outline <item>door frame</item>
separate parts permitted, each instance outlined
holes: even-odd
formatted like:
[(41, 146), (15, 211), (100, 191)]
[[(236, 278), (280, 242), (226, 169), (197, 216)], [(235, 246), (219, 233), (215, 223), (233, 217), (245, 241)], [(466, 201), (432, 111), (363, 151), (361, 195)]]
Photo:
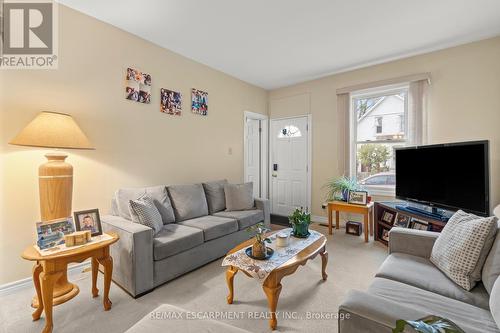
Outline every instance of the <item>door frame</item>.
[[(311, 200), (312, 202), (312, 136), (312, 114), (303, 114), (305, 115), (291, 116), (287, 117), (273, 118), (269, 119), (269, 130), (270, 132), (272, 127), (271, 125), (272, 121), (276, 121), (296, 118), (307, 118), (307, 137), (308, 141), (307, 148), (307, 164), (307, 196), (306, 200), (309, 213), (313, 214), (312, 213)], [(269, 140), (269, 180), (272, 179), (273, 165), (272, 166), (273, 146), (271, 140)], [(269, 183), (269, 198), (271, 206), (271, 214), (272, 212), (272, 202), (273, 198), (272, 194), (272, 185), (271, 180)]]
[(268, 180), (269, 174), (268, 170), (269, 142), (269, 117), (266, 115), (249, 111), (244, 111), (243, 123), (244, 127), (243, 136), (243, 167), (244, 181), (247, 177), (247, 150), (247, 132), (246, 123), (247, 119), (259, 120), (261, 121), (260, 152), (260, 196), (263, 198), (269, 198), (268, 184)]

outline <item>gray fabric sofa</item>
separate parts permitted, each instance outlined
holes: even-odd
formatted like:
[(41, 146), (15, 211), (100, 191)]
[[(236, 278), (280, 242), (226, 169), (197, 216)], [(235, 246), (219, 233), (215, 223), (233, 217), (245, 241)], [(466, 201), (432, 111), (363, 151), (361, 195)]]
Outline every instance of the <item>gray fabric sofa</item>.
[(469, 292), (463, 289), (450, 280), (436, 267), (429, 260), (433, 245), (439, 234), (434, 232), (400, 228), (393, 228), (389, 234), (389, 255), (380, 268), (368, 290), (364, 292), (351, 290), (339, 308), (339, 333), (378, 332), (392, 332), (397, 319), (414, 320), (430, 315), (435, 315), (452, 320), (466, 332), (476, 333), (499, 332), (500, 316), (500, 254), (500, 231), (498, 233), (482, 270), (482, 281)]
[[(243, 211), (225, 211), (224, 185), (226, 180), (199, 184), (167, 186), (159, 186), (143, 188), (121, 189), (116, 192), (111, 204), (111, 214), (101, 218), (103, 231), (117, 233), (121, 239), (109, 249), (114, 260), (113, 281), (135, 297), (139, 296), (166, 282), (223, 256), (232, 248), (251, 237), (245, 229), (249, 226), (261, 222), (270, 227), (270, 208), (268, 199), (255, 199), (255, 209)], [(141, 224), (132, 222), (128, 206), (129, 200), (134, 200), (147, 193), (152, 198), (162, 217), (164, 227), (155, 236), (152, 229)]]

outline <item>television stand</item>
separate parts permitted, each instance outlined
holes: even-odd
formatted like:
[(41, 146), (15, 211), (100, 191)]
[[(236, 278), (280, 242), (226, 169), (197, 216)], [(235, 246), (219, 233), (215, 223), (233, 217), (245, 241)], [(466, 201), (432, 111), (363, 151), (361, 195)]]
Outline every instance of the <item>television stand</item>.
[(449, 221), (449, 217), (439, 212), (440, 211), (436, 207), (432, 207), (432, 211), (429, 211), (423, 208), (416, 207), (406, 204), (402, 204), (404, 205), (396, 205), (396, 208), (400, 210), (405, 211), (419, 215), (420, 215), (445, 222)]
[(422, 208), (411, 206), (407, 202), (399, 201), (389, 201), (385, 202), (375, 202), (374, 209), (374, 239), (386, 245), (388, 244), (389, 230), (396, 226), (399, 227), (421, 230), (427, 230), (436, 232), (440, 232), (447, 223), (442, 218), (442, 214), (438, 213), (439, 218), (437, 218), (432, 214), (437, 212), (431, 212)]

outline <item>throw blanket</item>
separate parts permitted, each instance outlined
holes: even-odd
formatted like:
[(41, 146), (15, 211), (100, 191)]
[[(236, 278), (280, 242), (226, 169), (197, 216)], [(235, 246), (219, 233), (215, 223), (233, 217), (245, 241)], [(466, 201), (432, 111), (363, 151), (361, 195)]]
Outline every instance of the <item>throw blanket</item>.
[(241, 270), (245, 271), (258, 280), (262, 284), (272, 271), (285, 263), (301, 251), (320, 238), (322, 234), (313, 230), (309, 230), (310, 234), (308, 238), (297, 238), (290, 235), (290, 244), (286, 247), (280, 247), (276, 246), (276, 238), (278, 233), (283, 232), (290, 233), (292, 229), (288, 228), (288, 229), (281, 230), (269, 237), (273, 243), (266, 243), (266, 245), (274, 250), (274, 253), (270, 259), (266, 260), (256, 260), (247, 256), (244, 248), (232, 254), (227, 255), (222, 262), (222, 266), (234, 266)]

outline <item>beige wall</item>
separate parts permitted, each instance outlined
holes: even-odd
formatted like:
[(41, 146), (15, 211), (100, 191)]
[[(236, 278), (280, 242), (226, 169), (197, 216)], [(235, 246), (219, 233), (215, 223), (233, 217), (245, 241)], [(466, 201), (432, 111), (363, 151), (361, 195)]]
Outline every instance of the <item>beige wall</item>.
[[(15, 71), (0, 71), (0, 139), (0, 278), (1, 284), (30, 276), (31, 264), (20, 259), (22, 249), (35, 241), (35, 221), (39, 219), (37, 173), (37, 166), (43, 162), (46, 150), (11, 146), (6, 143), (41, 110), (50, 110), (72, 114), (97, 148), (95, 151), (70, 151), (68, 161), (74, 165), (74, 211), (97, 207), (107, 213), (112, 194), (117, 187), (181, 183), (223, 178), (236, 182), (243, 180), (243, 114), (245, 110), (267, 114), (267, 92), (217, 71), (161, 48), (139, 38), (60, 5), (59, 70)], [(152, 74), (152, 102), (148, 105), (124, 100), (124, 75), (128, 65)], [(180, 118), (163, 114), (159, 110), (159, 91), (161, 87), (177, 90), (183, 94), (183, 113)], [(198, 88), (209, 92), (209, 117), (196, 116), (190, 112), (190, 88)], [(230, 147), (233, 151), (232, 155), (227, 154)]]
[(320, 187), (331, 177), (339, 175), (337, 160), (337, 141), (336, 89), (358, 84), (425, 72), (430, 72), (432, 76), (432, 84), (429, 90), (429, 142), (435, 143), (484, 139), (490, 139), (491, 175), (491, 206), (500, 204), (500, 37), (445, 50), (335, 75), (271, 91), (269, 95), (269, 110), (271, 118), (276, 118), (311, 113), (313, 121), (313, 142), (312, 193), (313, 215), (325, 215), (320, 206), (325, 194)]

